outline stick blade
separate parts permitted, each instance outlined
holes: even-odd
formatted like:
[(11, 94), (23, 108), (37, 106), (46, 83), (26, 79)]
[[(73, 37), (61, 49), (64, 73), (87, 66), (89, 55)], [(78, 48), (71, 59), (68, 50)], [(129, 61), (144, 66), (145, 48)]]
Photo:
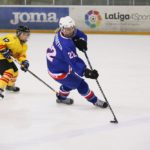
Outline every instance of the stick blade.
[(118, 124), (118, 121), (117, 120), (113, 120), (109, 122), (112, 123)]

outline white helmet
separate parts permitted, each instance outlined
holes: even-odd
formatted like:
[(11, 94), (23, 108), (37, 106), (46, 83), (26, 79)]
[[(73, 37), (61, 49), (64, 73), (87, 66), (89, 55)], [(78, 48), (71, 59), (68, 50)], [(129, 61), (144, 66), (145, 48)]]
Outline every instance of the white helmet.
[(75, 25), (75, 21), (69, 16), (64, 17), (60, 18), (59, 25), (59, 26), (62, 30), (62, 28), (68, 28), (76, 26)]

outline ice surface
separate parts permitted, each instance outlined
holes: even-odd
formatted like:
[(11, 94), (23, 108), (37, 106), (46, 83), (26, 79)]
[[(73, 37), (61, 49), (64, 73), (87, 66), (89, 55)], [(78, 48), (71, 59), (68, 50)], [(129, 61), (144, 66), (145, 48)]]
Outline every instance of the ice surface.
[[(81, 97), (75, 90), (70, 95), (75, 101), (74, 105), (68, 106), (56, 104), (55, 99), (55, 94), (44, 85), (28, 73), (21, 72), (17, 82), (17, 84), (21, 89), (20, 93), (17, 94), (5, 92), (5, 99), (0, 101), (0, 150), (150, 150), (150, 96), (149, 92), (150, 86), (150, 37), (148, 36), (108, 35), (88, 35), (88, 55), (94, 68), (98, 70), (100, 75), (99, 81), (119, 121), (119, 124), (112, 124), (108, 122), (113, 119), (113, 117), (109, 109), (100, 109), (96, 108)], [(32, 34), (28, 43), (29, 48), (28, 53), (28, 57), (30, 61), (30, 69), (37, 75), (58, 91), (60, 85), (48, 76), (45, 55), (47, 47), (51, 45), (54, 35), (52, 34)], [(103, 98), (94, 80), (86, 79), (90, 86), (94, 91), (98, 97)], [(79, 55), (86, 61), (84, 55), (79, 51)]]

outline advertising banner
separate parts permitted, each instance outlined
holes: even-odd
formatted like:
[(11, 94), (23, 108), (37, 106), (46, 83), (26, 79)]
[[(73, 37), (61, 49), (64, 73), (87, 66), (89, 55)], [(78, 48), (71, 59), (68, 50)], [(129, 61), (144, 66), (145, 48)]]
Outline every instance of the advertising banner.
[(74, 7), (70, 7), (70, 16), (71, 16), (75, 19), (76, 23), (77, 26), (82, 29), (88, 31), (108, 31), (133, 32), (150, 32), (150, 6), (97, 6), (93, 7), (89, 6), (84, 6), (86, 7), (80, 7), (76, 8)]
[(41, 7), (33, 6), (24, 6), (16, 7), (18, 6), (6, 7), (2, 7), (1, 5), (0, 10), (0, 30), (10, 30), (15, 29), (19, 25), (27, 25), (32, 29), (38, 31), (36, 32), (41, 31), (41, 32), (50, 30), (53, 31), (58, 27), (59, 18), (70, 15), (75, 21), (76, 22), (76, 26), (84, 31), (87, 31), (93, 33), (109, 32), (107, 33), (116, 32), (124, 33), (127, 32), (131, 32), (135, 33), (137, 32), (150, 33), (150, 6), (70, 6), (66, 7), (60, 6), (50, 6), (46, 7), (42, 6)]
[(60, 18), (61, 17), (69, 15), (69, 8), (61, 7), (0, 7), (0, 29), (17, 29), (15, 28), (19, 25), (28, 25), (31, 29), (40, 30), (53, 30), (57, 28), (58, 26), (58, 22)]

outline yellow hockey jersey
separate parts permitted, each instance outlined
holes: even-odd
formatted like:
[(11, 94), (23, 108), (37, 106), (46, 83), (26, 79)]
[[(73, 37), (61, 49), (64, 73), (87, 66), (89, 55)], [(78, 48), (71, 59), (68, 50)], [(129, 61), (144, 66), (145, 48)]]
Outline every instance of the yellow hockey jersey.
[[(7, 35), (0, 37), (0, 51), (6, 50), (4, 49), (8, 49), (12, 52), (12, 56), (16, 59), (21, 63), (22, 61), (26, 60), (26, 58), (27, 44), (25, 43), (21, 43), (19, 39), (16, 35), (12, 34), (7, 34)], [(0, 53), (0, 60), (5, 59), (6, 59), (1, 53), (1, 51)], [(7, 60), (10, 62), (12, 62), (12, 60), (10, 59)]]

